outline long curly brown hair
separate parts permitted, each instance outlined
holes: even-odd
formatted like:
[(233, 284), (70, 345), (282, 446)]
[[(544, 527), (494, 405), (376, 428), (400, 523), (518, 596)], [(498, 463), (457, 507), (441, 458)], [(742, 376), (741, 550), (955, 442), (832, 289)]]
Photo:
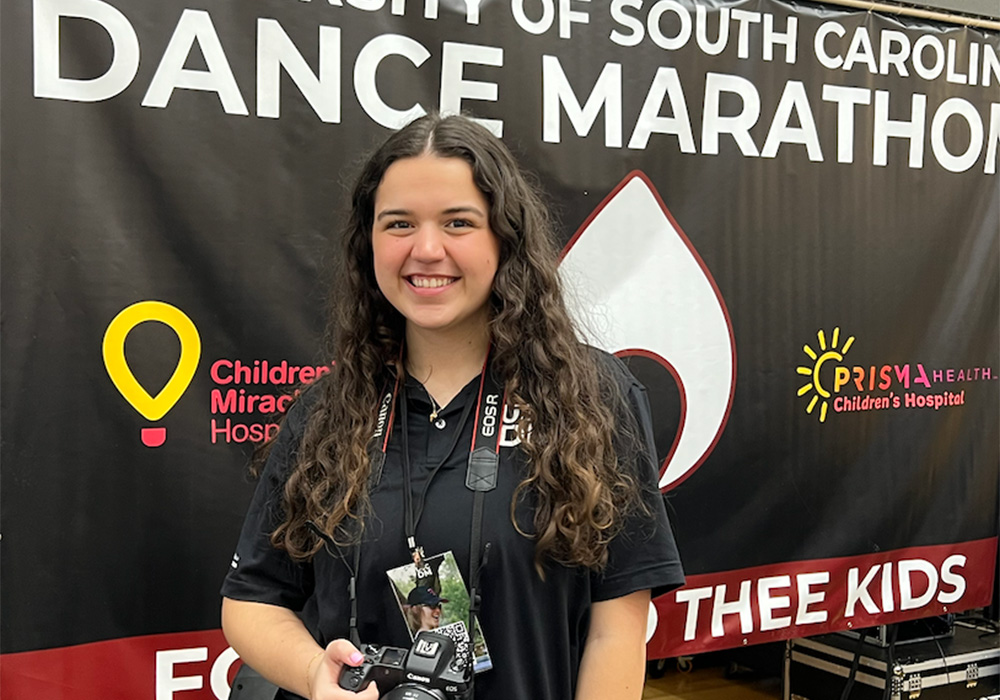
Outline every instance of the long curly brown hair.
[(489, 203), (489, 224), (500, 244), (500, 259), (491, 294), (490, 333), (493, 371), (505, 385), (509, 401), (521, 409), (521, 442), (529, 467), (511, 502), (512, 521), (516, 503), (530, 491), (535, 504), (533, 533), (520, 532), (535, 539), (535, 566), (542, 577), (546, 561), (600, 570), (606, 564), (608, 545), (630, 510), (643, 507), (633, 469), (621, 464), (621, 435), (634, 434), (622, 396), (591, 350), (579, 342), (563, 301), (557, 272), (558, 258), (549, 210), (506, 146), (485, 128), (465, 117), (425, 115), (392, 135), (366, 162), (354, 188), (332, 303), (334, 309), (327, 334), (327, 350), (335, 360), (333, 372), (317, 387), (295, 463), (283, 492), (285, 519), (272, 535), (272, 543), (299, 560), (309, 559), (323, 546), (310, 527), (310, 522), (342, 545), (356, 543), (370, 508), (368, 493), (371, 465), (368, 448), (375, 430), (380, 378), (389, 371), (406, 373), (399, 356), (406, 321), (380, 292), (373, 270), (372, 232), (375, 194), (387, 169), (397, 160), (425, 154), (463, 159), (472, 166), (474, 181)]

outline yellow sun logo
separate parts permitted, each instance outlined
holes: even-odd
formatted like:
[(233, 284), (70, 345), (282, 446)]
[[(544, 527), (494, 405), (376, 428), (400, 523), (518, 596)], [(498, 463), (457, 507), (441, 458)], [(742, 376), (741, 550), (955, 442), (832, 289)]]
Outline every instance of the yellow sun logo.
[(855, 340), (855, 336), (850, 336), (839, 350), (840, 328), (834, 327), (828, 348), (824, 330), (817, 331), (817, 336), (819, 351), (814, 350), (807, 344), (803, 346), (803, 351), (813, 362), (812, 366), (798, 366), (796, 372), (801, 375), (810, 377), (810, 381), (798, 389), (797, 395), (801, 397), (815, 391), (806, 408), (807, 413), (812, 414), (816, 406), (820, 405), (819, 422), (825, 422), (828, 409), (828, 400), (831, 396), (831, 392), (824, 388), (820, 380), (820, 374), (823, 364), (829, 360), (842, 361)]

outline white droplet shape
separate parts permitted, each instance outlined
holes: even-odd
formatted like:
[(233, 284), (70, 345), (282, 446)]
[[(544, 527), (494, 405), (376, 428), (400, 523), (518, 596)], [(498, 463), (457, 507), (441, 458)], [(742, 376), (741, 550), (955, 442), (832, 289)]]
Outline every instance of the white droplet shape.
[(579, 325), (587, 343), (618, 355), (641, 355), (652, 358), (671, 371), (679, 386), (682, 418), (674, 444), (661, 469), (660, 489), (665, 490), (690, 475), (710, 455), (727, 421), (735, 386), (736, 356), (732, 330), (725, 304), (708, 270), (643, 173), (636, 171), (631, 174), (601, 203), (565, 249), (560, 271), (570, 312)]
[(658, 613), (654, 604), (651, 600), (650, 600), (647, 618), (646, 641), (647, 645), (654, 635), (658, 624)]

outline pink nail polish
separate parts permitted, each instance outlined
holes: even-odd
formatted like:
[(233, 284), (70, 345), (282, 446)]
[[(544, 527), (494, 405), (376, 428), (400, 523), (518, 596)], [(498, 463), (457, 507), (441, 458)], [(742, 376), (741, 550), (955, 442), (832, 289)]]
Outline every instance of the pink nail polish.
[(363, 661), (363, 655), (359, 652), (355, 652), (350, 656), (349, 660), (351, 664), (358, 665)]

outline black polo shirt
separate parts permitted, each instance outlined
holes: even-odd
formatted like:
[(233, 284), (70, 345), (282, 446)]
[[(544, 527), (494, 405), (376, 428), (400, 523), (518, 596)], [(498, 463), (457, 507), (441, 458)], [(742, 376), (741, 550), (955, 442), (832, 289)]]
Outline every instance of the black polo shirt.
[[(649, 408), (644, 389), (615, 357), (600, 353), (617, 383), (646, 444), (635, 464), (651, 514), (632, 517), (610, 546), (608, 567), (602, 572), (550, 564), (543, 582), (534, 568), (534, 542), (518, 533), (510, 520), (513, 491), (526, 473), (525, 456), (516, 446), (501, 447), (498, 486), (485, 497), (482, 541), (492, 545), (481, 579), (482, 603), (480, 619), (494, 668), (476, 676), (476, 700), (572, 700), (593, 604), (648, 588), (658, 595), (683, 584), (683, 573), (663, 504), (658, 491)], [(267, 539), (281, 519), (281, 489), (295, 458), (308, 412), (308, 398), (292, 408), (270, 455), (249, 510), (222, 594), (228, 598), (276, 604), (300, 612), (303, 620), (320, 645), (348, 636), (350, 611), (348, 584), (353, 554), (320, 552), (310, 564), (295, 564)], [(415, 535), (428, 557), (452, 550), (467, 584), (473, 495), (464, 482), (479, 382), (476, 377), (430, 422), (431, 404), (424, 387), (411, 378), (398, 401), (407, 400), (408, 436), (415, 512), (421, 513)], [(371, 496), (374, 515), (368, 520), (361, 553), (358, 593), (359, 631), (362, 642), (408, 647), (411, 641), (385, 571), (410, 562), (404, 534), (400, 423), (398, 410), (382, 476)], [(515, 515), (522, 530), (532, 532), (533, 501), (530, 492), (516, 504)]]

